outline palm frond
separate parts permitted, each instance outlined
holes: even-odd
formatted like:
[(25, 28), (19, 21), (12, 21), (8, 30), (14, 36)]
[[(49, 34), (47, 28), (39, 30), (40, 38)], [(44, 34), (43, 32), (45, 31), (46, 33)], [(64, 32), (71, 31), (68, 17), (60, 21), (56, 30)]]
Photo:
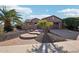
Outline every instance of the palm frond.
[(0, 22), (0, 26), (2, 23), (4, 22)]
[(0, 7), (0, 11), (1, 13), (0, 14), (5, 15), (7, 11), (5, 6), (1, 9)]

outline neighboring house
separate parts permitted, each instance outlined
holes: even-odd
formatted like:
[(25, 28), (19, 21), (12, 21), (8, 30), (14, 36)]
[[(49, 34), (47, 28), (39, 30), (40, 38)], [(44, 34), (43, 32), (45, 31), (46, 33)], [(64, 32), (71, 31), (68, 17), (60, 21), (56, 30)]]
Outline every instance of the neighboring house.
[(50, 28), (53, 29), (61, 29), (62, 28), (62, 24), (63, 24), (61, 19), (59, 17), (52, 15), (53, 16), (46, 17), (41, 20), (46, 20), (54, 23), (54, 25)]
[(37, 22), (41, 19), (35, 18), (33, 19), (27, 19), (24, 24), (23, 27), (23, 29), (27, 30), (28, 29), (37, 29), (37, 25), (36, 27)]
[(41, 19), (35, 18), (31, 20), (32, 23), (37, 24), (37, 22)]
[(35, 18), (31, 20), (31, 24), (32, 22), (33, 29), (37, 29), (37, 22), (41, 19)]
[(31, 28), (31, 20), (29, 19), (27, 19), (24, 23), (22, 27), (22, 29), (26, 30)]

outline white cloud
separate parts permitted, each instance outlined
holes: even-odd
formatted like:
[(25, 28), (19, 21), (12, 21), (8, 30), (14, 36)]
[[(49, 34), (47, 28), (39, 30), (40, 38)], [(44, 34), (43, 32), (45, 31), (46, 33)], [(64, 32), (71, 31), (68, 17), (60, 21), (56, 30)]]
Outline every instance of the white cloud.
[(79, 9), (69, 8), (68, 9), (64, 9), (59, 11), (57, 11), (67, 17), (78, 17), (79, 15)]
[[(32, 14), (32, 9), (27, 7), (22, 7), (15, 5), (11, 6), (13, 5), (10, 5), (6, 6), (7, 10), (15, 9), (16, 11), (20, 13), (20, 14), (23, 19), (21, 20), (25, 20), (28, 16)], [(0, 6), (0, 8), (3, 8), (3, 6)]]
[(29, 17), (30, 19), (35, 18), (39, 18), (39, 19), (50, 16), (51, 15), (30, 15)]
[[(49, 14), (37, 15), (32, 15), (32, 9), (27, 7), (22, 7), (14, 5), (12, 6), (6, 6), (8, 10), (15, 9), (16, 11), (21, 13), (23, 20), (35, 18), (39, 18), (39, 19), (50, 16)], [(50, 10), (45, 10), (48, 12)], [(1, 5), (0, 8), (2, 7)]]
[(8, 10), (13, 9), (14, 9), (18, 12), (19, 12), (23, 14), (27, 14), (28, 15), (32, 13), (32, 12), (31, 8), (24, 7), (16, 6), (6, 6)]

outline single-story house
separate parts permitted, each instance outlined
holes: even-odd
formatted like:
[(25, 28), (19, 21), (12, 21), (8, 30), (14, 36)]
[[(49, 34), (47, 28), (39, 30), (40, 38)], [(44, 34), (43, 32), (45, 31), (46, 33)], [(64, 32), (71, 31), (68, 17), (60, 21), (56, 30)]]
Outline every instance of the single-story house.
[(37, 29), (37, 25), (36, 27), (37, 22), (41, 19), (35, 18), (33, 19), (28, 19), (24, 22), (23, 29), (26, 29), (24, 30), (29, 29)]
[(46, 20), (54, 23), (54, 25), (50, 28), (53, 29), (61, 29), (63, 24), (61, 19), (58, 17), (54, 15), (48, 17), (46, 17), (41, 20)]

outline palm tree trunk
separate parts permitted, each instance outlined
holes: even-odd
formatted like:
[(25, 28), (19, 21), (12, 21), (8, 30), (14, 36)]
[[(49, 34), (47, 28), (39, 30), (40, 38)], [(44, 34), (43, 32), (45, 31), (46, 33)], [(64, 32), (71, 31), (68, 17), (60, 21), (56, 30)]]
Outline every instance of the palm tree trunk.
[(48, 30), (46, 29), (42, 30), (44, 31), (43, 40), (42, 38), (42, 43), (47, 43), (48, 42), (47, 38), (48, 34), (47, 36)]
[(12, 31), (12, 29), (11, 22), (6, 20), (4, 22), (4, 31), (8, 32), (11, 31)]

